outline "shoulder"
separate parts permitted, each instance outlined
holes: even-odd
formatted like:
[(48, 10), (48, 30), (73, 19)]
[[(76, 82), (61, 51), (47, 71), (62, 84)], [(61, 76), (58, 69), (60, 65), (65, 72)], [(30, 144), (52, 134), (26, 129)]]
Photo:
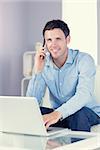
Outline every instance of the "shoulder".
[(73, 58), (74, 62), (73, 60), (74, 64), (76, 64), (77, 68), (79, 72), (81, 71), (94, 70), (95, 73), (95, 62), (93, 58), (90, 54), (83, 52), (78, 51), (80, 50), (71, 50), (73, 54)]
[(85, 63), (86, 61), (89, 62), (94, 63), (94, 60), (92, 56), (88, 53), (82, 52), (76, 49), (75, 50), (71, 49), (70, 48), (70, 53), (72, 53), (74, 60), (75, 58), (77, 62), (80, 63)]
[(78, 67), (79, 71), (86, 73), (87, 72), (91, 74), (91, 73), (94, 74), (95, 74), (96, 70), (95, 62), (93, 58), (90, 54), (82, 52), (80, 52), (78, 58), (79, 56), (78, 61)]
[(83, 52), (79, 52), (78, 59), (78, 63), (81, 65), (88, 65), (86, 66), (90, 65), (93, 65), (94, 67), (95, 63), (93, 58), (90, 54)]

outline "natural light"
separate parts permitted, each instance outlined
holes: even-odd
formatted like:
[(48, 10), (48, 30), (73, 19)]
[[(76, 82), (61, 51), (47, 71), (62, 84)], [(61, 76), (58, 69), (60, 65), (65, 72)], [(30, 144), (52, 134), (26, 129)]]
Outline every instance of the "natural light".
[(69, 26), (71, 31), (71, 42), (69, 46), (70, 47), (74, 49), (79, 49), (81, 51), (86, 52), (92, 55), (95, 60), (96, 65), (97, 63), (97, 0), (63, 0), (62, 7), (62, 19), (67, 22)]

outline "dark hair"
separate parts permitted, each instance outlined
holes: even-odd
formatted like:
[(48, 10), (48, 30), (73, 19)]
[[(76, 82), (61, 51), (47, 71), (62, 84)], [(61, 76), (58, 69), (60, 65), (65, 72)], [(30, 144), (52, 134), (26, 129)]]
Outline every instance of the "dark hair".
[(55, 28), (58, 28), (62, 30), (65, 35), (66, 38), (70, 33), (69, 27), (68, 26), (64, 21), (60, 20), (52, 20), (48, 22), (47, 22), (43, 30), (43, 38), (46, 30), (51, 30)]

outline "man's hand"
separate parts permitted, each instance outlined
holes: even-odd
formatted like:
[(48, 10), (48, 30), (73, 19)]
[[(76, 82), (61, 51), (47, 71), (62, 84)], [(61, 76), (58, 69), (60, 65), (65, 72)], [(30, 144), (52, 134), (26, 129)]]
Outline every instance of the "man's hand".
[(46, 47), (44, 46), (43, 48), (41, 43), (37, 43), (36, 48), (36, 52), (34, 66), (34, 71), (33, 69), (34, 73), (38, 73), (42, 71), (44, 67), (46, 54)]
[(61, 117), (62, 116), (60, 112), (56, 111), (53, 112), (48, 114), (43, 115), (43, 119), (46, 127), (47, 130), (49, 126), (58, 122)]
[(34, 70), (35, 73), (38, 73), (42, 71), (44, 67), (46, 54), (45, 53), (44, 49), (41, 49), (37, 51), (35, 57)]

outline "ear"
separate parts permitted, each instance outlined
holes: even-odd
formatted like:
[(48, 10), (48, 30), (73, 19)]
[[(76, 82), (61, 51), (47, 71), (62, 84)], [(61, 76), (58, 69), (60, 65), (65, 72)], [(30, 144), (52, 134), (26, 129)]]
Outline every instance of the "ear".
[(69, 44), (70, 42), (70, 40), (71, 38), (69, 34), (66, 38), (66, 43)]

